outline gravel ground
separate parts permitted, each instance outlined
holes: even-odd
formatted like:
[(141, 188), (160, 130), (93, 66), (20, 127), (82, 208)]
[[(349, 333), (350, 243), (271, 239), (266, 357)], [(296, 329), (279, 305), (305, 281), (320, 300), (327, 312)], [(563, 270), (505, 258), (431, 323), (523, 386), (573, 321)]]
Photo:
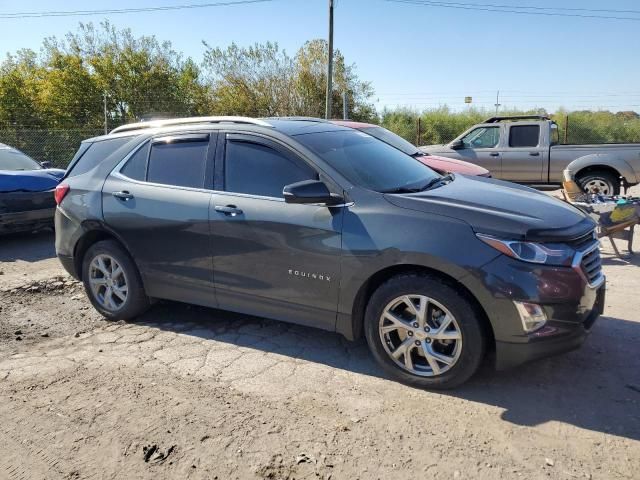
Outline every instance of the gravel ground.
[(176, 478), (201, 479), (407, 478), (638, 479), (640, 468), (640, 301), (640, 258), (626, 262), (613, 258), (605, 242), (604, 257), (609, 286), (606, 311), (582, 349), (506, 372), (493, 372), (489, 359), (476, 377), (460, 389), (442, 394), (413, 389), (381, 376), (363, 342), (349, 343), (336, 334), (267, 320), (161, 301), (136, 322), (107, 323), (91, 308), (80, 285), (68, 278), (52, 257), (52, 234), (14, 236), (0, 241), (0, 479), (152, 479)]

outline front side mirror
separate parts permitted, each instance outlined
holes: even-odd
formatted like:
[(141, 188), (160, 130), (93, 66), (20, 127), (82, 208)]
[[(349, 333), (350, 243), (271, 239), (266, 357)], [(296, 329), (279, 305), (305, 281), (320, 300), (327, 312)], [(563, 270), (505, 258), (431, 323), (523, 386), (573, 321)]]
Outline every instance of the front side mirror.
[(50, 161), (44, 161), (39, 163), (44, 169), (49, 169), (53, 166), (52, 165)]
[(284, 187), (283, 192), (284, 198), (286, 203), (299, 204), (324, 204), (328, 206), (336, 205), (344, 203), (344, 199), (338, 195), (330, 193), (329, 189), (324, 182), (316, 180), (307, 180), (288, 185)]
[(454, 150), (463, 149), (464, 147), (464, 143), (461, 139), (457, 139), (450, 143), (449, 147)]

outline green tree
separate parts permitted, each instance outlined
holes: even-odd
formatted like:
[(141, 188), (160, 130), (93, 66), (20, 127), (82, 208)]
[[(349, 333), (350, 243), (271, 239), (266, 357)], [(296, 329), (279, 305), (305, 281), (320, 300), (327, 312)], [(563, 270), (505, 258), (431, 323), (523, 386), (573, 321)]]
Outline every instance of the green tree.
[(190, 59), (185, 60), (172, 47), (170, 42), (160, 42), (153, 36), (134, 37), (130, 29), (119, 30), (106, 21), (96, 27), (92, 24), (81, 24), (77, 33), (70, 33), (62, 40), (50, 38), (45, 41), (44, 50), (48, 63), (60, 57), (68, 56), (80, 59), (95, 88), (85, 93), (92, 98), (85, 103), (101, 106), (98, 111), (102, 110), (103, 95), (106, 95), (109, 116), (115, 125), (147, 116), (162, 115), (195, 115), (207, 110), (206, 91), (200, 81), (200, 73), (196, 64)]
[[(215, 113), (255, 116), (290, 116), (294, 115), (324, 117), (326, 84), (327, 43), (321, 39), (306, 42), (292, 58), (275, 43), (258, 44), (245, 48), (233, 44), (225, 49), (211, 47), (205, 43), (206, 49), (204, 66), (212, 93)], [(374, 106), (369, 103), (374, 91), (369, 83), (358, 79), (353, 65), (347, 65), (341, 53), (336, 50), (333, 100), (335, 117), (342, 113), (342, 91), (347, 93), (350, 118), (361, 120), (372, 120), (376, 118)]]

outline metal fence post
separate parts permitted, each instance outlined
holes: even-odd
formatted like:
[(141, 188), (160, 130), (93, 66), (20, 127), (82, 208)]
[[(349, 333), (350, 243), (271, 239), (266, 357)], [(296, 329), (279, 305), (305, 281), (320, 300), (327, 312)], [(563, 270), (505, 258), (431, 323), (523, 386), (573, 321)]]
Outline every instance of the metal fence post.
[(417, 119), (417, 123), (416, 142), (416, 146), (419, 146), (421, 142), (421, 119), (420, 115)]
[(563, 142), (565, 145), (568, 144), (568, 137), (569, 119), (569, 114), (565, 115), (564, 134), (564, 142)]

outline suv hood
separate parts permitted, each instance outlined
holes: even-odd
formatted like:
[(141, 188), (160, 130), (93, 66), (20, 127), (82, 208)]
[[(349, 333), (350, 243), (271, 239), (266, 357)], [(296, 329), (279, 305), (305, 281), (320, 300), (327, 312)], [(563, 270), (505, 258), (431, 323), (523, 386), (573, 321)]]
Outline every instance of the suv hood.
[(448, 216), (465, 221), (477, 232), (517, 240), (542, 241), (564, 241), (576, 238), (587, 233), (595, 227), (595, 222), (578, 209), (560, 200), (530, 188), (515, 184), (489, 178), (456, 176), (454, 181), (435, 189), (409, 194), (385, 194), (385, 198), (391, 203), (400, 207), (440, 215)]

